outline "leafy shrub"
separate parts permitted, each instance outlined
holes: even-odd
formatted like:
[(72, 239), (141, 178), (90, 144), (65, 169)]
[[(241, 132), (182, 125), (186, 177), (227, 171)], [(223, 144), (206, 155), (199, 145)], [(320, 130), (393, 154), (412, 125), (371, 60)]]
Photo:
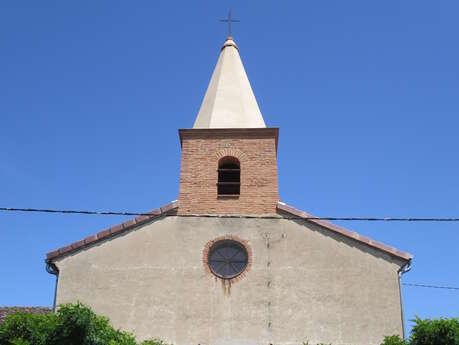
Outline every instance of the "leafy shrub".
[[(96, 315), (92, 310), (79, 303), (77, 304), (69, 304), (60, 306), (56, 314), (51, 313), (42, 315), (37, 315), (25, 313), (17, 313), (9, 315), (3, 324), (0, 324), (0, 345), (137, 345), (135, 337), (130, 333), (114, 329), (110, 324), (108, 319), (104, 317)], [(168, 345), (159, 340), (149, 340), (141, 343), (141, 345)]]
[(72, 305), (68, 304), (60, 307), (57, 313), (57, 321), (54, 329), (49, 335), (48, 341), (47, 345), (104, 345), (109, 344), (132, 345), (136, 344), (135, 339), (131, 334), (114, 329), (110, 324), (107, 318), (94, 314), (89, 308), (79, 304)]
[(48, 336), (55, 327), (56, 315), (51, 313), (39, 315), (22, 312), (17, 312), (19, 313), (10, 314), (4, 322), (0, 326), (0, 344), (2, 345), (6, 344), (25, 345), (47, 345)]
[(409, 345), (459, 345), (459, 320), (456, 318), (452, 318), (448, 319), (444, 318), (436, 319), (432, 320), (428, 319), (423, 320), (417, 317), (414, 321), (416, 325), (413, 328), (410, 337)]
[[(108, 318), (96, 315), (87, 307), (82, 304), (69, 304), (60, 306), (56, 314), (52, 313), (39, 315), (20, 312), (9, 315), (4, 323), (0, 324), (0, 345), (137, 345), (135, 337), (130, 333), (114, 329), (110, 324)], [(422, 320), (416, 317), (409, 341), (402, 340), (398, 335), (386, 337), (381, 345), (459, 345), (459, 320), (455, 318), (446, 319)], [(145, 340), (138, 345), (169, 345), (160, 340)], [(310, 345), (307, 341), (301, 345)]]
[(404, 340), (397, 335), (392, 335), (394, 336), (387, 336), (385, 337), (383, 343), (380, 345), (408, 345), (405, 340)]
[(456, 318), (443, 318), (431, 320), (427, 319), (423, 320), (417, 317), (414, 321), (415, 325), (412, 330), (409, 340), (405, 341), (398, 336), (385, 337), (384, 341), (381, 345), (459, 345), (459, 320)]

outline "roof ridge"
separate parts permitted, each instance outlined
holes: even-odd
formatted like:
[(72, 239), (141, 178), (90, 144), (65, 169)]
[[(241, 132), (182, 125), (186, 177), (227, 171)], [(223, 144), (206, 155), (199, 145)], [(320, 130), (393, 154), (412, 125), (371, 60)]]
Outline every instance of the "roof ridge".
[[(57, 249), (46, 254), (46, 261), (51, 262), (56, 259), (87, 247), (95, 243), (120, 234), (146, 222), (160, 217), (169, 214), (178, 208), (178, 201), (174, 201), (146, 213), (152, 214), (139, 216), (108, 228), (86, 238), (72, 243), (66, 246)], [(279, 201), (276, 207), (277, 211), (282, 211), (316, 224), (334, 232), (378, 250), (407, 261), (413, 259), (410, 253), (400, 251), (381, 242), (375, 240), (322, 219), (310, 219), (313, 215), (298, 209)], [(206, 217), (207, 215), (193, 215)], [(263, 216), (258, 217), (263, 218)]]
[(26, 313), (37, 314), (47, 314), (52, 312), (53, 311), (51, 307), (47, 306), (10, 306), (12, 307), (4, 306), (0, 306), (0, 324), (1, 324), (7, 319), (8, 315), (20, 312)]
[(46, 262), (51, 262), (58, 258), (89, 246), (95, 243), (120, 234), (131, 229), (135, 226), (143, 224), (152, 219), (158, 218), (175, 210), (178, 208), (178, 201), (171, 201), (173, 202), (147, 212), (152, 215), (142, 215), (110, 227), (86, 238), (72, 243), (66, 246), (57, 249), (46, 254)]
[(1, 306), (0, 304), (0, 310), (9, 309), (50, 309), (51, 311), (52, 307), (50, 306), (18, 306), (20, 305), (12, 306)]
[(319, 219), (308, 219), (314, 216), (305, 211), (299, 210), (285, 203), (279, 201), (276, 208), (281, 211), (288, 213), (300, 218), (304, 218), (306, 221), (314, 223), (334, 232), (342, 235), (346, 237), (362, 243), (377, 250), (382, 251), (391, 255), (397, 257), (406, 261), (410, 261), (413, 256), (409, 253), (400, 251), (394, 247), (391, 247), (383, 243), (361, 235), (355, 231), (351, 231), (347, 229), (337, 225), (325, 220)]

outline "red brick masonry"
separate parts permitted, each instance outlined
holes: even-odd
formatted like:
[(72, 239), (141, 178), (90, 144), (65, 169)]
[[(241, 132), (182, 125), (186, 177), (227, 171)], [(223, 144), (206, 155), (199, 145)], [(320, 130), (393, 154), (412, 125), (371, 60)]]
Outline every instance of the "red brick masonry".
[(202, 260), (205, 271), (217, 279), (223, 279), (213, 274), (209, 266), (208, 260), (209, 252), (212, 246), (216, 243), (223, 240), (233, 240), (239, 242), (246, 249), (248, 256), (248, 261), (246, 266), (243, 272), (236, 276), (230, 279), (225, 279), (232, 283), (239, 281), (245, 277), (246, 273), (250, 270), (252, 263), (252, 251), (248, 241), (238, 237), (234, 235), (229, 234), (222, 236), (218, 237), (208, 242), (205, 246), (203, 250), (203, 256)]
[[(247, 128), (243, 129), (179, 129), (182, 148), (179, 199), (180, 205), (179, 214), (275, 214), (278, 200), (277, 151), (278, 128)], [(217, 195), (218, 163), (223, 156), (231, 156), (237, 158), (240, 163), (240, 196), (221, 196)]]

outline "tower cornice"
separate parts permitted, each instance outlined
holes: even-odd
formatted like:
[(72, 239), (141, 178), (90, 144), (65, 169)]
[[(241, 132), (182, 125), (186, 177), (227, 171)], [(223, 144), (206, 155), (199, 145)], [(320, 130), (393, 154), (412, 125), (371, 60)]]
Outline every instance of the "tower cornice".
[(279, 128), (273, 127), (275, 128), (201, 128), (183, 129), (179, 129), (179, 136), (182, 147), (183, 144), (183, 140), (193, 138), (252, 138), (263, 138), (274, 137), (275, 139), (276, 152), (277, 152), (279, 131)]

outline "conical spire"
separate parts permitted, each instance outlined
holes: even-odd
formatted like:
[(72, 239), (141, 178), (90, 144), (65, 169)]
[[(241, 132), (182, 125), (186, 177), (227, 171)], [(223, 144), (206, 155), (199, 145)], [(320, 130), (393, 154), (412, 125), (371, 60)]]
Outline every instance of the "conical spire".
[(216, 66), (212, 76), (197, 117), (194, 124), (193, 128), (262, 128), (266, 127), (240, 57), (238, 47), (230, 35), (224, 43)]

